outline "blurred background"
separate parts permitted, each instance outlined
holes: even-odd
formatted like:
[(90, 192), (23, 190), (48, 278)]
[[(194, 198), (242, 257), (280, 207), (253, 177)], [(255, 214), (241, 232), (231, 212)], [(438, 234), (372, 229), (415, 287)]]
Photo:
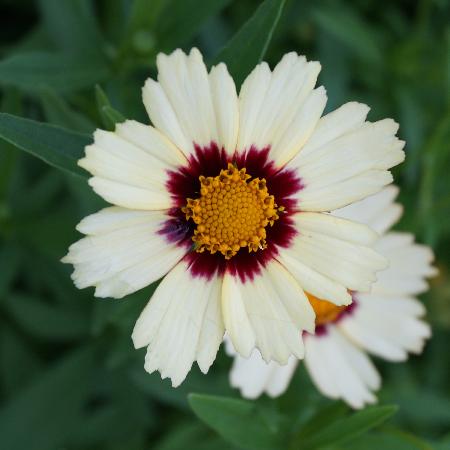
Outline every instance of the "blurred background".
[[(157, 374), (149, 375), (143, 369), (143, 352), (133, 350), (130, 334), (135, 320), (154, 289), (153, 285), (123, 300), (95, 300), (91, 289), (76, 291), (70, 279), (70, 268), (59, 263), (68, 246), (79, 237), (74, 228), (81, 218), (104, 206), (83, 181), (52, 168), (0, 139), (0, 448), (7, 450), (99, 449), (105, 450), (236, 449), (198, 420), (187, 404), (187, 393), (195, 392), (239, 397), (228, 385), (227, 374), (231, 362), (222, 349), (208, 376), (202, 376), (196, 366), (181, 387), (174, 389)], [(272, 66), (289, 50), (320, 61), (323, 67), (319, 82), (328, 89), (328, 111), (352, 99), (371, 105), (370, 121), (390, 116), (400, 123), (400, 138), (406, 140), (407, 161), (395, 170), (396, 183), (401, 186), (400, 199), (406, 210), (398, 229), (412, 230), (420, 241), (433, 247), (440, 275), (431, 281), (431, 289), (423, 298), (434, 333), (422, 356), (414, 356), (405, 364), (390, 364), (375, 360), (384, 380), (379, 403), (399, 404), (399, 411), (382, 430), (344, 448), (365, 449), (450, 449), (450, 2), (446, 0), (353, 0), (288, 0), (265, 58)], [(90, 134), (97, 127), (108, 127), (97, 106), (106, 93), (112, 106), (126, 117), (148, 122), (140, 98), (141, 87), (148, 76), (155, 76), (155, 54), (196, 45), (210, 61), (252, 15), (261, 2), (253, 0), (0, 0), (0, 111)], [(301, 368), (285, 396), (275, 400), (263, 398), (256, 402), (269, 416), (284, 414), (300, 421), (312, 411), (333, 404), (317, 393)]]

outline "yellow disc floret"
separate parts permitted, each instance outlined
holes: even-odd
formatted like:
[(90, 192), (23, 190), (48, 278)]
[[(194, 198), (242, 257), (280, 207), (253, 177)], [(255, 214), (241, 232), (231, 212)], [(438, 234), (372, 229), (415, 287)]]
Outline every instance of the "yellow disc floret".
[(228, 260), (242, 248), (247, 247), (249, 252), (266, 248), (266, 225), (272, 225), (279, 217), (278, 213), (284, 209), (276, 205), (273, 195), (269, 194), (265, 179), (253, 178), (247, 174), (245, 168), (239, 169), (230, 163), (227, 169), (222, 170), (218, 176), (212, 177), (200, 176), (200, 197), (196, 199), (187, 199), (187, 205), (181, 209), (188, 220), (192, 219), (197, 226), (192, 238), (197, 252), (202, 252), (206, 250), (212, 253), (221, 252)]
[(311, 294), (306, 293), (308, 299), (316, 314), (315, 322), (316, 326), (323, 325), (335, 321), (348, 306), (338, 306), (328, 301), (319, 299)]

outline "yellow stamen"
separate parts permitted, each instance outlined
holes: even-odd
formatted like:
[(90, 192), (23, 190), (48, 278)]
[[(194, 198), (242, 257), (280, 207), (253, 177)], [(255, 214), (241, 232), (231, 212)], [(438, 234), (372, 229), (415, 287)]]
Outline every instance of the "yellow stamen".
[(306, 293), (308, 299), (316, 314), (315, 322), (316, 326), (323, 325), (335, 321), (339, 316), (347, 307), (345, 306), (338, 306), (328, 301), (319, 299), (311, 294)]
[(278, 212), (282, 211), (283, 207), (278, 207), (273, 196), (269, 194), (265, 179), (253, 178), (247, 174), (245, 168), (239, 169), (228, 163), (228, 168), (221, 171), (217, 177), (207, 177), (200, 176), (200, 197), (196, 199), (187, 199), (187, 205), (181, 209), (188, 220), (191, 219), (198, 225), (192, 238), (197, 252), (202, 252), (206, 250), (212, 253), (219, 252), (228, 260), (237, 253), (240, 248), (247, 247), (249, 252), (266, 248), (266, 225), (272, 225), (279, 217)]

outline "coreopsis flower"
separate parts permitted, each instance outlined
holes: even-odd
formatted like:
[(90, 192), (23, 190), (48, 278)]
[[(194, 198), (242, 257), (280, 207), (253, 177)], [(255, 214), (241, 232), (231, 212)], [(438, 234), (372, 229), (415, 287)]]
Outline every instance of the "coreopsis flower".
[[(401, 206), (393, 202), (398, 190), (393, 186), (389, 186), (376, 195), (334, 212), (334, 215), (366, 223), (382, 235), (375, 244), (375, 248), (390, 261), (390, 267), (379, 273), (370, 293), (353, 292), (353, 304), (346, 306), (338, 306), (306, 293), (316, 313), (316, 334), (304, 336), (305, 350), (305, 364), (313, 382), (324, 395), (334, 399), (340, 398), (356, 409), (377, 401), (374, 393), (380, 386), (381, 379), (367, 353), (395, 362), (407, 360), (408, 353), (420, 353), (426, 340), (430, 335), (430, 326), (421, 318), (425, 313), (424, 305), (414, 297), (428, 289), (426, 278), (435, 274), (436, 270), (432, 266), (433, 255), (430, 248), (415, 243), (412, 234), (401, 232), (385, 232), (400, 218)], [(281, 395), (287, 388), (298, 363), (298, 358), (291, 357), (286, 365), (282, 366), (274, 362), (266, 364), (256, 349), (248, 359), (236, 356), (230, 375), (231, 384), (240, 389), (243, 396), (254, 399), (264, 392), (273, 397)], [(232, 346), (228, 343), (227, 350), (233, 354)]]
[(175, 386), (182, 382), (195, 360), (203, 372), (209, 370), (226, 330), (239, 354), (247, 356), (258, 346), (265, 359), (286, 363), (291, 354), (301, 359), (305, 354), (300, 331), (314, 332), (314, 312), (304, 291), (341, 306), (352, 302), (348, 290), (368, 291), (377, 271), (386, 267), (386, 260), (370, 248), (377, 235), (369, 227), (324, 213), (371, 195), (393, 180), (388, 169), (404, 160), (403, 143), (396, 138), (397, 125), (389, 119), (373, 123), (365, 121), (369, 108), (363, 104), (351, 102), (321, 118), (327, 100), (324, 87), (313, 89), (321, 66), (293, 53), (286, 54), (272, 72), (266, 63), (259, 64), (245, 80), (239, 94), (224, 64), (213, 67), (209, 73), (197, 48), (186, 55), (180, 50), (157, 57), (158, 81), (148, 79), (143, 89), (143, 101), (153, 126), (130, 120), (118, 125), (115, 132), (97, 130), (79, 165), (92, 174), (89, 183), (95, 192), (114, 205), (82, 220), (77, 229), (87, 236), (71, 246), (64, 261), (74, 264), (73, 280), (79, 288), (95, 285), (95, 296), (121, 298), (164, 277), (137, 322), (132, 335), (135, 347), (147, 347), (145, 369), (150, 372), (157, 370)]

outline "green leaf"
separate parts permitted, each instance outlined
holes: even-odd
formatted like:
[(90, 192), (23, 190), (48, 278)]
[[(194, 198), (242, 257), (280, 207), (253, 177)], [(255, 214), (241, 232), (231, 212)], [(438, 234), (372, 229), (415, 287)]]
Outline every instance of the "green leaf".
[(87, 173), (77, 166), (77, 161), (83, 156), (85, 146), (91, 143), (91, 138), (86, 135), (74, 132), (55, 126), (26, 119), (3, 113), (0, 113), (0, 138), (33, 155), (41, 159), (47, 163), (62, 170), (81, 176), (87, 176)]
[(40, 96), (45, 115), (48, 122), (68, 129), (81, 132), (92, 133), (95, 129), (95, 125), (86, 117), (71, 108), (67, 102), (60, 96), (50, 89), (43, 89)]
[(87, 400), (93, 378), (93, 367), (95, 359), (96, 346), (91, 344), (88, 346), (80, 349), (61, 360), (42, 375), (38, 377), (0, 410), (0, 432), (2, 447), (9, 450), (36, 450), (62, 448), (66, 437), (78, 427), (74, 419), (78, 417)]
[(304, 424), (294, 440), (294, 442), (298, 442), (299, 444), (309, 437), (321, 432), (327, 425), (339, 419), (348, 411), (348, 407), (341, 402), (333, 402), (331, 405), (321, 408)]
[(274, 31), (279, 21), (283, 9), (286, 2), (285, 0), (265, 0), (258, 8), (253, 15), (219, 53), (214, 59), (214, 64), (221, 62), (226, 63), (229, 71), (235, 81), (238, 88), (256, 64), (262, 61), (273, 36)]
[(363, 448), (365, 450), (428, 450), (436, 450), (435, 447), (415, 436), (402, 431), (393, 429), (393, 430), (375, 433), (369, 433), (364, 435), (360, 438), (348, 443), (341, 447), (342, 450), (359, 450)]
[(95, 17), (95, 13), (90, 0), (39, 0), (38, 3), (40, 9), (43, 25), (57, 47), (63, 50), (84, 55), (89, 54), (97, 56), (102, 54), (103, 41)]
[(160, 14), (164, 19), (156, 22), (155, 31), (156, 40), (160, 51), (170, 51), (187, 43), (192, 39), (206, 20), (218, 13), (231, 1), (229, 0), (167, 0), (165, 6)]
[(217, 432), (227, 441), (244, 449), (273, 449), (282, 448), (282, 438), (280, 434), (269, 425), (258, 410), (253, 402), (224, 397), (211, 396), (199, 394), (190, 394), (188, 397), (189, 404), (195, 413), (200, 419)]
[(122, 114), (112, 107), (110, 102), (106, 94), (100, 85), (96, 85), (96, 100), (98, 109), (104, 125), (106, 129), (110, 130), (114, 130), (117, 123), (125, 122), (126, 118)]
[(341, 444), (358, 436), (379, 425), (395, 414), (398, 408), (394, 405), (385, 405), (387, 406), (370, 407), (358, 412), (354, 413), (348, 417), (337, 420), (328, 425), (318, 429), (316, 433), (297, 444), (302, 445), (302, 449), (319, 449), (332, 444), (335, 445)]
[(91, 86), (107, 77), (109, 73), (109, 69), (102, 60), (98, 58), (82, 59), (66, 53), (36, 52), (27, 52), (29, 53), (16, 54), (0, 62), (0, 85), (9, 87), (13, 86), (25, 92), (33, 94), (39, 94), (43, 87), (48, 87), (59, 93), (65, 93)]

